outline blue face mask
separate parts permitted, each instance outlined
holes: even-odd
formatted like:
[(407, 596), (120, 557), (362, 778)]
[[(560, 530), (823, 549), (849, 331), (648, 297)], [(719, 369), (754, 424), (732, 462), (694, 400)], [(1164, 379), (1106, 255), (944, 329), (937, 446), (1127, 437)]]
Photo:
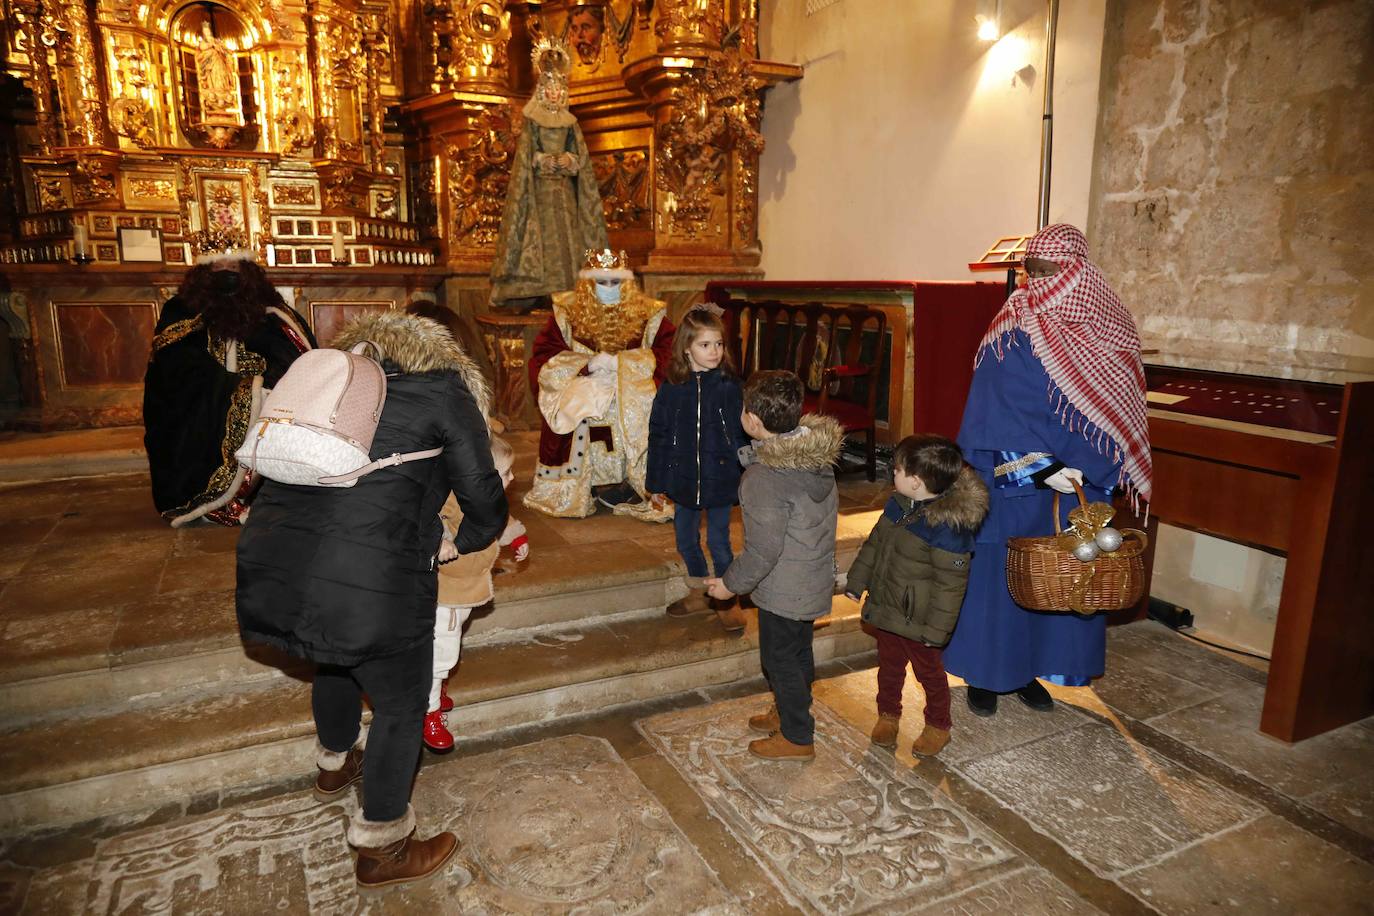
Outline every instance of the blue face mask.
[(599, 302), (603, 304), (615, 304), (619, 302), (621, 297), (620, 282), (607, 283), (597, 282), (594, 285), (595, 295)]

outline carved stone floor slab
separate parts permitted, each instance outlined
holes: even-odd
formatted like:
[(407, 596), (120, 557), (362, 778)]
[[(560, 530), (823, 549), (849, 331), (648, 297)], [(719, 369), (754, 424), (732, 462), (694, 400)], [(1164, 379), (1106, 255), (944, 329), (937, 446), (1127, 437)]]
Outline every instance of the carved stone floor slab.
[(1227, 789), (1131, 740), (1129, 735), (1107, 725), (1090, 724), (955, 767), (1098, 874), (1109, 879), (1150, 864), (1185, 847), (1260, 816), (1263, 810)]
[(697, 913), (727, 916), (744, 913), (661, 806), (605, 740), (575, 734), (424, 768), (412, 796), (423, 835), (452, 828), (463, 842), (459, 853), (436, 879), (371, 900), (358, 897), (344, 831), (356, 801), (323, 806), (304, 792), (223, 813), (132, 833), (99, 843), (94, 856), (29, 877), (24, 913), (123, 914), (397, 913), (534, 914), (572, 913), (663, 914)]
[(1050, 875), (1041, 871), (957, 805), (894, 763), (890, 754), (870, 752), (869, 741), (821, 703), (812, 705), (817, 723), (817, 757), (809, 763), (763, 761), (747, 753), (747, 717), (766, 708), (767, 696), (757, 695), (640, 719), (636, 726), (703, 799), (711, 811), (762, 866), (782, 892), (805, 911), (831, 914), (914, 913), (948, 905), (976, 912), (981, 900), (1024, 901), (1011, 909), (1026, 913), (1083, 913), (1096, 911)]

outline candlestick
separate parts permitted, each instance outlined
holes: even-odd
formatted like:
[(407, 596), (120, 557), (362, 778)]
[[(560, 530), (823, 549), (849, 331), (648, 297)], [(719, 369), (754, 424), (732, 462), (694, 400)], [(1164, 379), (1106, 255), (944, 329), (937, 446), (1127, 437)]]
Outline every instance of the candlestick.
[(87, 230), (84, 224), (78, 223), (73, 226), (73, 260), (80, 264), (86, 263), (92, 260), (89, 253), (89, 242)]
[(332, 260), (335, 265), (343, 265), (348, 263), (348, 258), (345, 243), (344, 235), (341, 229), (336, 228), (333, 233), (332, 246)]

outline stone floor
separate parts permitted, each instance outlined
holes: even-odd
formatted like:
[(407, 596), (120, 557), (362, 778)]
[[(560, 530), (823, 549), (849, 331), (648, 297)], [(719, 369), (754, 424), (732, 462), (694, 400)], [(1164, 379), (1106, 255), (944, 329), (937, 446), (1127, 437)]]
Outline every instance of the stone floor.
[(355, 895), (342, 827), (355, 802), (318, 806), (304, 789), (308, 774), (261, 797), (222, 801), (216, 810), (189, 810), (175, 798), (155, 813), (0, 840), (0, 913), (388, 913), (442, 911), (473, 913), (1135, 913), (1374, 913), (1374, 825), (1369, 778), (1374, 769), (1374, 720), (1355, 724), (1289, 748), (1254, 732), (1264, 673), (1206, 649), (1149, 622), (1112, 630), (1109, 672), (1091, 688), (1051, 688), (1059, 702), (1052, 713), (1034, 713), (1009, 697), (992, 720), (971, 716), (955, 679), (953, 741), (938, 760), (915, 760), (909, 752), (924, 700), (910, 681), (897, 752), (871, 747), (866, 736), (875, 719), (871, 655), (827, 665), (817, 683), (818, 757), (811, 763), (765, 763), (746, 755), (744, 718), (766, 704), (758, 679), (461, 742), (453, 754), (426, 757), (414, 796), (423, 831), (451, 828), (464, 840), (460, 855), (435, 882), (375, 899)]

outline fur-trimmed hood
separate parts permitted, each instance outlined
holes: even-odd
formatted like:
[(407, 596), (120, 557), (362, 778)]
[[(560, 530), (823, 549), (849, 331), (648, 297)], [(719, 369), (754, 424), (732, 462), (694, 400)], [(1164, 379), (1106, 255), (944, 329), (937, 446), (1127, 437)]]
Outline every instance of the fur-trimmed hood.
[(901, 524), (906, 524), (915, 514), (920, 514), (929, 525), (948, 527), (957, 531), (971, 533), (979, 528), (989, 509), (989, 495), (985, 483), (971, 467), (965, 465), (952, 485), (932, 500), (917, 506), (910, 500), (899, 495), (895, 497), (907, 516)]
[(818, 414), (803, 415), (797, 429), (756, 444), (753, 448), (753, 457), (757, 462), (779, 470), (818, 471), (837, 464), (844, 436), (841, 424), (829, 416)]
[(491, 402), (490, 388), (481, 370), (454, 339), (448, 330), (435, 321), (399, 311), (388, 310), (366, 314), (349, 322), (332, 344), (334, 348), (347, 350), (364, 341), (375, 343), (382, 351), (382, 362), (385, 368), (407, 374), (449, 370), (458, 372), (484, 415), (489, 414)]

